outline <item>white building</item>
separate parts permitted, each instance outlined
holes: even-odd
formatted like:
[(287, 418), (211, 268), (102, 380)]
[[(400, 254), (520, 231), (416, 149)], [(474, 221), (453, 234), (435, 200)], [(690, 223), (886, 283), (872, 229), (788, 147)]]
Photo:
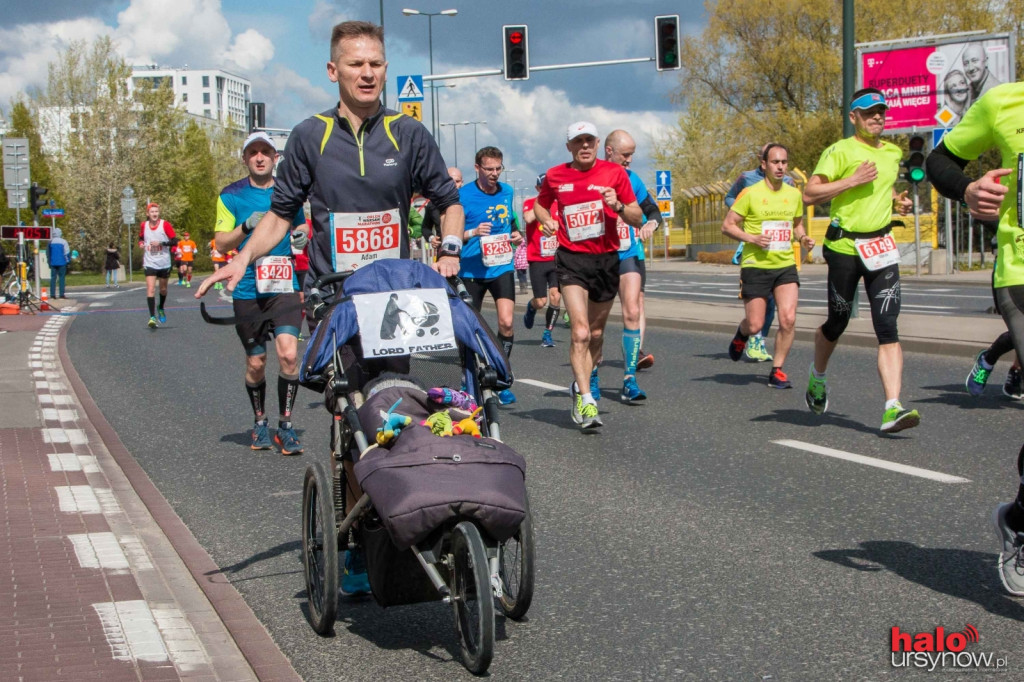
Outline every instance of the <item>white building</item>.
[(213, 120), (226, 127), (230, 127), (244, 132), (248, 130), (248, 106), (251, 100), (251, 81), (219, 69), (198, 69), (159, 67), (154, 66), (134, 66), (129, 85), (129, 92), (147, 82), (158, 88), (166, 79), (170, 79), (171, 88), (174, 94), (174, 103), (194, 116)]

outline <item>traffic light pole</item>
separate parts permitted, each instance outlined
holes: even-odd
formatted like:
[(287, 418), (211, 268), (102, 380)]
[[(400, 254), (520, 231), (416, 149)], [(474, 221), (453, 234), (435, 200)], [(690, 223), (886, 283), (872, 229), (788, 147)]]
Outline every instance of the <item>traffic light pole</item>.
[(917, 277), (921, 277), (921, 244), (920, 221), (919, 192), (919, 183), (913, 183), (914, 217), (915, 234), (916, 272)]
[[(576, 63), (541, 66), (530, 66), (530, 72), (539, 71), (547, 71), (576, 68), (635, 63), (642, 63), (656, 61), (652, 56), (645, 58), (636, 58)], [(424, 82), (439, 80), (503, 75), (503, 69), (490, 69), (478, 71), (445, 74), (423, 75)]]
[[(35, 288), (34, 290), (41, 299), (40, 276), (40, 268), (41, 262), (39, 250), (39, 239), (34, 239), (34, 272)], [(38, 213), (33, 211), (33, 225), (38, 227)]]

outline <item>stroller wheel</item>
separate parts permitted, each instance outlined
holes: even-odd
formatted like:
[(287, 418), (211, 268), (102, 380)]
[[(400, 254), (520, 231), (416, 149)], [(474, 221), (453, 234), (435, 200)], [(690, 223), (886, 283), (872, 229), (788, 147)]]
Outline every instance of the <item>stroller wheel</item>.
[(310, 622), (315, 632), (325, 636), (331, 632), (336, 619), (338, 598), (339, 579), (338, 537), (331, 484), (321, 464), (313, 463), (306, 469), (303, 492), (302, 526), (303, 562)]
[(534, 542), (532, 524), (532, 516), (527, 501), (526, 514), (517, 532), (498, 546), (499, 574), (502, 584), (502, 597), (498, 600), (503, 612), (510, 619), (517, 620), (523, 618), (528, 610), (532, 601), (534, 589)]
[(485, 548), (479, 532), (473, 523), (465, 521), (458, 524), (452, 532), (450, 549), (453, 560), (451, 574), (451, 596), (455, 611), (457, 630), (461, 639), (461, 648), (465, 667), (474, 674), (482, 674), (487, 670), (493, 657), (495, 631), (494, 602), (489, 581), (489, 574)]

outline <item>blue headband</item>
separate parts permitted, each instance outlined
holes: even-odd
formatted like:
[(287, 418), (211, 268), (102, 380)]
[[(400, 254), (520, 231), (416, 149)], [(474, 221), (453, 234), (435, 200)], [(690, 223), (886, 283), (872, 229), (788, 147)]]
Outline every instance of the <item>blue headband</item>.
[(860, 96), (850, 104), (850, 110), (851, 112), (858, 109), (866, 110), (880, 104), (887, 109), (888, 106), (883, 95), (871, 92)]

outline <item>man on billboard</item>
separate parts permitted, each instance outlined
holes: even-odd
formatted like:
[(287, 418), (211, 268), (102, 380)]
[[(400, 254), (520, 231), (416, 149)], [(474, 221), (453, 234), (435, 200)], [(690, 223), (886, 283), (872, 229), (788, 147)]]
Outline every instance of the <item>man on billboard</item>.
[(971, 92), (971, 104), (995, 86), (1002, 83), (990, 70), (988, 64), (988, 57), (983, 45), (979, 42), (967, 45), (962, 55), (962, 63), (965, 74), (970, 84)]

